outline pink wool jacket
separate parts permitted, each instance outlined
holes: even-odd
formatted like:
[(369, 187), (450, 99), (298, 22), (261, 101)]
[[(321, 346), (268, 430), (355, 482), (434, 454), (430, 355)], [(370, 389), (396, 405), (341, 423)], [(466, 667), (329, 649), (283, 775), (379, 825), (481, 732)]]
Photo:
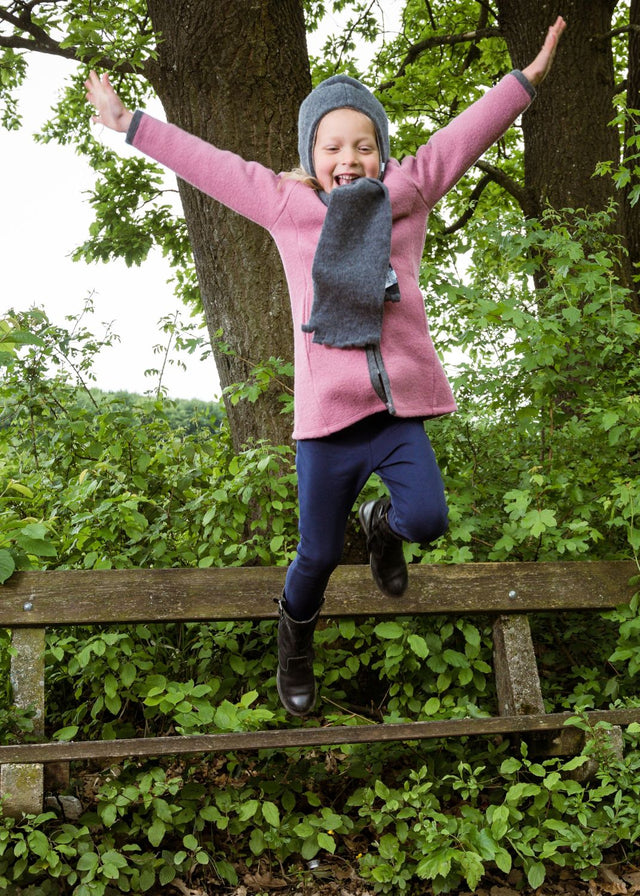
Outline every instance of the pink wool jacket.
[[(127, 139), (142, 152), (167, 167), (192, 185), (265, 228), (273, 237), (281, 255), (290, 294), (294, 332), (295, 357), (294, 440), (324, 437), (386, 408), (373, 387), (365, 349), (335, 348), (312, 342), (312, 334), (302, 332), (301, 325), (309, 320), (313, 301), (312, 264), (327, 208), (312, 188), (210, 144), (177, 128), (137, 112)], [(474, 162), (493, 144), (525, 109), (533, 97), (520, 73), (511, 73), (436, 134), (411, 157), (389, 161), (384, 176), (393, 211), (391, 263), (397, 275), (401, 298), (400, 303), (385, 302), (380, 351), (391, 394), (386, 406), (399, 417), (432, 417), (455, 411), (455, 400), (431, 339), (418, 278), (429, 212)]]

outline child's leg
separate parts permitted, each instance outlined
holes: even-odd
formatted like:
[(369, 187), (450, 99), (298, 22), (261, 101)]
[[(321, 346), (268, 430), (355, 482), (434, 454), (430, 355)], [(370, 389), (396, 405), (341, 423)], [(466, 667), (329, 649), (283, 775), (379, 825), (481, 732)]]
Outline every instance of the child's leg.
[(313, 670), (313, 634), (329, 577), (340, 560), (347, 517), (359, 492), (369, 475), (368, 452), (362, 452), (357, 436), (360, 427), (353, 428), (323, 439), (299, 441), (297, 448), (296, 463), (298, 475), (300, 541), (296, 556), (287, 573), (283, 597), (280, 603), (280, 619), (278, 629), (278, 661), (277, 684), (281, 701), (286, 710), (295, 716), (304, 716), (312, 710), (316, 699), (316, 685)]
[(442, 478), (432, 447), (420, 419), (398, 419), (381, 431), (375, 445), (375, 470), (389, 490), (391, 503), (387, 516), (390, 529), (404, 540), (424, 544), (430, 543), (446, 532), (448, 525), (448, 513)]
[(377, 472), (389, 490), (391, 498), (367, 502), (360, 507), (359, 517), (366, 536), (372, 575), (377, 586), (385, 594), (391, 597), (402, 596), (408, 585), (408, 572), (402, 545), (403, 540), (425, 544), (434, 540), (447, 530), (447, 509), (442, 479), (435, 457), (421, 419), (395, 419), (388, 417), (383, 420), (371, 443), (373, 472)]
[(342, 554), (346, 524), (350, 511), (370, 473), (369, 452), (363, 449), (361, 425), (356, 425), (326, 438), (300, 441), (297, 446), (296, 465), (298, 475), (299, 521), (300, 539), (296, 556), (288, 570), (285, 585), (285, 593), (288, 611), (295, 619), (303, 620), (311, 618), (321, 605), (326, 585)]

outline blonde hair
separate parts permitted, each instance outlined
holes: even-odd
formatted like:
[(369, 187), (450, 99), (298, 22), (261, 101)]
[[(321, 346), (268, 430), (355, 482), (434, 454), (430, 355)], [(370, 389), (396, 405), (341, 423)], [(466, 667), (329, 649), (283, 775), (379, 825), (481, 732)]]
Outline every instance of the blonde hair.
[(282, 178), (289, 179), (302, 183), (318, 192), (322, 192), (322, 187), (317, 179), (300, 166), (290, 171), (282, 173)]

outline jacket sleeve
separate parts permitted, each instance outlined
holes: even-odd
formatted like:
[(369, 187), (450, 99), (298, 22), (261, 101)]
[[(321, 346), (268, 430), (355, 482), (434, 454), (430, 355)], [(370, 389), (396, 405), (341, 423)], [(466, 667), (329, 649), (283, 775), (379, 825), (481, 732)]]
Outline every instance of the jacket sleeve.
[(536, 92), (521, 72), (512, 72), (443, 128), (435, 132), (425, 145), (420, 148), (414, 157), (403, 160), (401, 167), (414, 179), (428, 207), (432, 208), (488, 148), (498, 140), (528, 106)]
[(127, 142), (154, 160), (171, 170), (182, 179), (245, 217), (270, 230), (277, 219), (287, 199), (288, 190), (282, 188), (282, 179), (271, 170), (256, 162), (249, 162), (234, 153), (220, 149), (174, 125), (160, 121), (138, 110), (135, 114), (126, 136)]

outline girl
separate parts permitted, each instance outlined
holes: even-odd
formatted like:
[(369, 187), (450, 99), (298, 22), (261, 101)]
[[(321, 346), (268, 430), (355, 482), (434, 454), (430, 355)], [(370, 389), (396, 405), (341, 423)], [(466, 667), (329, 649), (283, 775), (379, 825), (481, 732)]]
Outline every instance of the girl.
[(368, 477), (375, 472), (387, 487), (390, 497), (363, 504), (358, 514), (367, 539), (372, 575), (380, 591), (391, 597), (403, 594), (409, 581), (401, 542), (431, 543), (447, 529), (447, 510), (442, 479), (422, 421), (455, 410), (454, 399), (431, 340), (418, 278), (429, 210), (530, 104), (535, 88), (548, 73), (565, 23), (559, 16), (535, 59), (525, 70), (512, 72), (402, 163), (390, 158), (388, 122), (383, 106), (361, 82), (339, 74), (319, 84), (300, 106), (298, 140), (303, 173), (283, 175), (218, 148), (143, 113), (127, 111), (107, 80), (92, 71), (86, 83), (87, 97), (97, 111), (92, 120), (125, 134), (128, 142), (209, 195), (266, 228), (276, 241), (285, 269), (291, 301), (295, 349), (294, 433), (299, 497), (299, 542), (279, 603), (277, 688), (283, 705), (292, 715), (305, 716), (315, 705), (316, 687), (313, 671), (313, 635), (329, 578), (340, 560), (347, 517)]

